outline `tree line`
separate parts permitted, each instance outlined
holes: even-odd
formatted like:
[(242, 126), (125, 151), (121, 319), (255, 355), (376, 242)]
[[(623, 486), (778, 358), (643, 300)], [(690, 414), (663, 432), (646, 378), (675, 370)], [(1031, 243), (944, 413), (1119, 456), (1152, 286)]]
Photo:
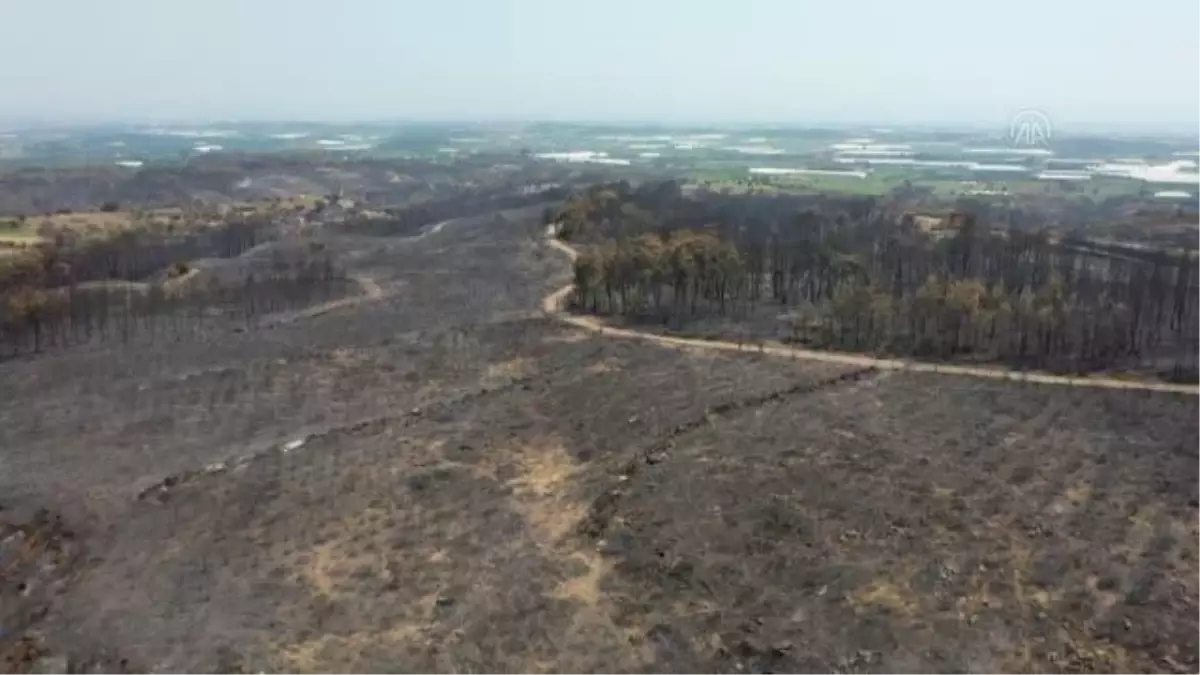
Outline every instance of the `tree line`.
[[(24, 287), (6, 294), (0, 308), (0, 358), (77, 345), (184, 339), (215, 329), (245, 328), (261, 315), (297, 309), (329, 299), (345, 291), (345, 275), (326, 251), (312, 250), (308, 255), (289, 261), (276, 260), (272, 265), (246, 272), (239, 280), (219, 281), (214, 275), (192, 281), (176, 277), (160, 284), (116, 283), (82, 284), (53, 288)], [(178, 265), (172, 272), (179, 275), (187, 274), (187, 267)]]
[(245, 261), (246, 274), (220, 282), (220, 274), (209, 274), (202, 280), (180, 279), (190, 272), (189, 262), (198, 258), (231, 258), (275, 237), (274, 222), (265, 214), (232, 218), (215, 226), (181, 232), (145, 228), (126, 230), (105, 238), (83, 239), (62, 235), (20, 254), (0, 260), (0, 358), (78, 344), (171, 335), (177, 338), (233, 316), (247, 322), (260, 314), (296, 308), (329, 298), (337, 292), (344, 273), (319, 243), (287, 256), (278, 255), (266, 264)]
[(0, 294), (21, 288), (55, 288), (92, 281), (113, 280), (138, 281), (172, 265), (204, 257), (233, 257), (274, 237), (274, 220), (266, 215), (236, 216), (216, 225), (173, 231), (147, 227), (122, 230), (108, 236), (85, 238), (61, 231), (53, 238), (12, 257), (0, 259)]
[(940, 359), (986, 361), (1067, 372), (1149, 368), (1173, 379), (1195, 379), (1197, 355), (1197, 258), (1194, 250), (1131, 251), (1082, 245), (1076, 240), (1060, 240), (1053, 231), (989, 227), (970, 213), (952, 212), (938, 228), (875, 198), (772, 195), (742, 196), (701, 193), (685, 196), (677, 184), (668, 182), (634, 186), (624, 183), (598, 185), (573, 195), (543, 218), (558, 227), (558, 236), (578, 244), (582, 251), (575, 265), (574, 306), (584, 311), (657, 322), (679, 330), (715, 317), (735, 321), (759, 334), (768, 333), (811, 346)]

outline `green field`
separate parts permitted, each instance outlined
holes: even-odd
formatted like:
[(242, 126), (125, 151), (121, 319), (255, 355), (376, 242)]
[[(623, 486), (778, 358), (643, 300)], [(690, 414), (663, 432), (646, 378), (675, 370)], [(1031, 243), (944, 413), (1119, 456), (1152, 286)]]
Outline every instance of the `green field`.
[(883, 196), (907, 184), (916, 189), (930, 189), (934, 197), (951, 200), (961, 197), (981, 197), (1010, 195), (1014, 197), (1062, 197), (1096, 201), (1141, 195), (1149, 196), (1160, 189), (1182, 189), (1178, 186), (1151, 185), (1140, 181), (1117, 178), (1098, 178), (1080, 182), (1039, 180), (1025, 176), (987, 179), (979, 179), (966, 175), (960, 177), (936, 172), (893, 169), (874, 170), (865, 177), (811, 174), (767, 175), (750, 174), (745, 167), (707, 167), (690, 172), (690, 182), (708, 189), (735, 194), (750, 192), (828, 193)]

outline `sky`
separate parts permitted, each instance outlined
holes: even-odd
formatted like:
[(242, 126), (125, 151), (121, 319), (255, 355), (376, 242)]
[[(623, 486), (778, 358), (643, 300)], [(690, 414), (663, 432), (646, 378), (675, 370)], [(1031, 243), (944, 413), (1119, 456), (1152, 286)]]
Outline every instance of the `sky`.
[(814, 123), (1001, 124), (1022, 108), (1038, 109), (1058, 125), (1196, 129), (1200, 115), (1200, 3), (1195, 0), (1007, 0), (1001, 4), (937, 0), (420, 0), (0, 0), (0, 122), (72, 122), (246, 120), (508, 120), (808, 124)]

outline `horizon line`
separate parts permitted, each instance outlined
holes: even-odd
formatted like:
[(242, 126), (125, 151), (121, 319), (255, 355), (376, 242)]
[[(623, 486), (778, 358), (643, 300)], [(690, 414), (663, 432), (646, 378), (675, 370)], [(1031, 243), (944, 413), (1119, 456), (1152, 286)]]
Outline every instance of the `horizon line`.
[[(900, 121), (892, 120), (831, 120), (823, 119), (779, 121), (725, 120), (605, 119), (572, 118), (568, 119), (525, 117), (434, 118), (370, 117), (340, 119), (249, 117), (160, 118), (64, 119), (15, 117), (0, 120), (0, 132), (98, 128), (128, 126), (261, 125), (271, 124), (324, 126), (385, 125), (410, 126), (513, 126), (559, 125), (564, 126), (696, 128), (703, 129), (775, 128), (780, 129), (912, 129), (958, 131), (1001, 131), (1006, 129), (1008, 121), (952, 120)], [(1057, 131), (1079, 133), (1170, 133), (1174, 135), (1200, 136), (1200, 119), (1193, 121), (1074, 121), (1054, 124)]]

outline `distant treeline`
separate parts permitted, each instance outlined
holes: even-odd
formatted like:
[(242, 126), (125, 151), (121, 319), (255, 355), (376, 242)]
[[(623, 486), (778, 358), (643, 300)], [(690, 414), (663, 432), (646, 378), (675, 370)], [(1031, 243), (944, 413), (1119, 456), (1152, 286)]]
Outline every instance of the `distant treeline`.
[[(26, 287), (8, 293), (0, 307), (0, 358), (75, 345), (94, 343), (176, 340), (204, 333), (211, 328), (245, 326), (261, 315), (305, 307), (346, 292), (345, 274), (325, 251), (313, 250), (308, 255), (291, 260), (276, 260), (269, 267), (248, 272), (236, 281), (219, 282), (212, 276), (202, 279), (176, 279), (150, 284), (107, 282), (42, 289)], [(188, 273), (187, 266), (180, 265), (175, 268), (180, 277)]]
[(176, 232), (145, 228), (123, 231), (103, 240), (62, 237), (0, 260), (0, 357), (83, 343), (112, 340), (129, 341), (137, 337), (194, 332), (216, 320), (233, 317), (248, 320), (260, 314), (296, 308), (325, 299), (340, 291), (338, 281), (345, 277), (328, 252), (316, 245), (287, 257), (278, 256), (265, 267), (247, 262), (248, 272), (231, 279), (218, 280), (218, 273), (188, 280), (189, 262), (199, 258), (232, 258), (275, 236), (271, 218), (254, 215), (232, 219), (219, 225)]
[(123, 230), (108, 237), (84, 239), (63, 233), (53, 240), (42, 243), (10, 258), (0, 259), (0, 295), (21, 288), (53, 288), (92, 281), (111, 280), (139, 281), (174, 264), (205, 257), (233, 257), (273, 237), (273, 220), (264, 214), (232, 218), (218, 225), (193, 227), (182, 231), (142, 228)]
[(706, 193), (684, 196), (676, 184), (668, 182), (632, 187), (625, 183), (599, 185), (569, 197), (560, 208), (546, 211), (545, 221), (559, 226), (559, 236), (582, 246), (575, 268), (576, 308), (687, 329), (695, 321), (720, 317), (760, 327), (766, 319), (776, 333), (781, 323), (789, 339), (813, 346), (943, 359), (988, 361), (1067, 372), (1151, 368), (1173, 379), (1195, 379), (1197, 355), (1197, 259), (1195, 251), (1139, 251), (1136, 256), (1059, 241), (1049, 232), (990, 228), (970, 214), (956, 213), (937, 229), (871, 198), (776, 195), (737, 196)]

